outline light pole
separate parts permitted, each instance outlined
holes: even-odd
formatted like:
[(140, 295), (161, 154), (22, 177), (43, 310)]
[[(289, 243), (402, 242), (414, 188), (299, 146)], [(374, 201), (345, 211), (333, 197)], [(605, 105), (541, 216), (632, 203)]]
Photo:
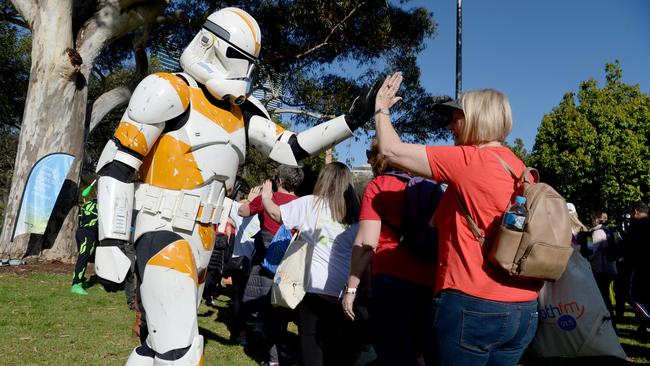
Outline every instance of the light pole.
[(462, 0), (457, 0), (457, 13), (456, 42), (456, 82), (455, 99), (458, 100), (462, 92), (462, 3), (461, 5)]

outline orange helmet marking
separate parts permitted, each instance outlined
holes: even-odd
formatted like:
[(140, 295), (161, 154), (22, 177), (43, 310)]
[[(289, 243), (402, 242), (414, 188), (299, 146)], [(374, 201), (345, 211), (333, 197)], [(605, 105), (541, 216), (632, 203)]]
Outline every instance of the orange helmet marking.
[(201, 186), (204, 182), (201, 172), (194, 158), (189, 145), (180, 141), (169, 135), (163, 135), (154, 145), (151, 153), (146, 156), (140, 169), (140, 176), (143, 177), (145, 182), (158, 187), (177, 190), (184, 189), (192, 189)]
[(227, 10), (231, 10), (234, 13), (241, 17), (248, 26), (253, 36), (253, 40), (255, 45), (255, 55), (257, 55), (259, 51), (261, 46), (259, 42), (257, 42), (257, 38), (258, 38), (256, 30), (252, 20), (250, 19), (250, 15), (247, 13), (239, 9), (233, 8)]
[(147, 155), (149, 148), (145, 136), (140, 131), (138, 127), (126, 121), (121, 121), (114, 135), (120, 142), (123, 146), (128, 148), (133, 151), (134, 151), (143, 156)]
[(164, 79), (168, 81), (176, 91), (181, 101), (184, 110), (186, 110), (189, 104), (190, 97), (189, 86), (179, 77), (173, 74), (167, 73), (158, 72), (158, 73), (153, 74)]
[(198, 283), (196, 264), (190, 245), (186, 240), (182, 239), (174, 242), (168, 245), (162, 250), (152, 257), (147, 263), (147, 265), (154, 265), (172, 269), (186, 274), (190, 276), (197, 285)]
[(224, 110), (213, 105), (205, 96), (202, 90), (198, 88), (191, 88), (191, 96), (192, 108), (200, 113), (226, 130), (227, 132), (232, 133), (244, 127), (243, 115), (239, 106), (231, 106), (232, 111)]

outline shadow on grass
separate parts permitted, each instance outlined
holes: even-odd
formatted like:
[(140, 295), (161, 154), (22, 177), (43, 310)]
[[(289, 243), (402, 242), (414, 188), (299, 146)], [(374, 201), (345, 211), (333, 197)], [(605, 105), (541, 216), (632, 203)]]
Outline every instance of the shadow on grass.
[(211, 341), (214, 341), (219, 343), (223, 345), (236, 345), (237, 343), (219, 335), (215, 333), (210, 330), (203, 327), (199, 327), (199, 333), (204, 337), (206, 344)]

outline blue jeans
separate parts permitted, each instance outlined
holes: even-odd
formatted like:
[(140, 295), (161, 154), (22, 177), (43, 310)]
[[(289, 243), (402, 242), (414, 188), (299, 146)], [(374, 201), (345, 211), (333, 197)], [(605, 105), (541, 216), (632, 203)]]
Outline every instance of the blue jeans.
[(522, 354), (534, 337), (538, 324), (537, 301), (521, 302), (501, 302), (477, 298), (458, 291), (444, 290), (433, 302), (429, 316), (430, 326), (429, 344), (433, 346), (428, 351), (432, 352), (427, 357), (428, 364), (444, 366), (451, 365), (490, 365), (501, 366), (516, 365)]

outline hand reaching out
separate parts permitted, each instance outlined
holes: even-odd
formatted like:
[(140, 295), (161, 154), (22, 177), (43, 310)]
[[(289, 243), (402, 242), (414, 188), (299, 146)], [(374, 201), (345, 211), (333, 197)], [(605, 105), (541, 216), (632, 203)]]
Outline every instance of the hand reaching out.
[(382, 85), (377, 94), (375, 105), (376, 110), (383, 109), (389, 109), (396, 103), (402, 99), (402, 97), (396, 95), (400, 87), (403, 80), (402, 72), (396, 72), (385, 79)]
[(258, 185), (260, 186), (256, 186), (251, 189), (247, 197), (248, 202), (249, 201), (253, 201), (257, 196), (261, 195), (262, 185)]

